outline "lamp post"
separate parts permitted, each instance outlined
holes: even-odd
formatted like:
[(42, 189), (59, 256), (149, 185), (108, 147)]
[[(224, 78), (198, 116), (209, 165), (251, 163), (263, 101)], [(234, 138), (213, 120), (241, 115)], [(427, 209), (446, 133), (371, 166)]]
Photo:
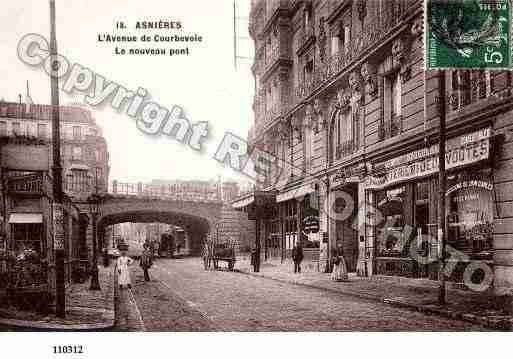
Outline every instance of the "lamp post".
[(56, 73), (59, 69), (59, 63), (57, 59), (56, 22), (55, 0), (50, 0), (50, 37), (51, 79), (52, 126), (52, 156), (53, 204), (52, 209), (53, 215), (53, 219), (55, 271), (56, 301), (56, 316), (64, 319), (66, 310), (65, 307), (65, 245), (63, 199), (61, 158), (60, 149), (60, 123), (58, 78)]
[(100, 198), (98, 194), (94, 192), (88, 199), (89, 208), (91, 216), (92, 226), (93, 252), (93, 261), (92, 265), (91, 274), (90, 290), (101, 290), (99, 282), (98, 261), (98, 256), (97, 233), (97, 217), (99, 213), (100, 209)]

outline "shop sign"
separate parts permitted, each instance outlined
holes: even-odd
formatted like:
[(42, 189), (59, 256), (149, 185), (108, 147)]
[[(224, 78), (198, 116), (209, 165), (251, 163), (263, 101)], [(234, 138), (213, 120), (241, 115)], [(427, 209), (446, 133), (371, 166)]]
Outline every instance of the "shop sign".
[[(432, 147), (427, 151), (420, 150), (393, 160), (386, 162), (384, 167), (389, 169), (381, 176), (370, 176), (365, 179), (365, 187), (369, 189), (377, 189), (407, 180), (426, 176), (434, 174), (438, 172), (438, 146)], [(447, 170), (478, 162), (489, 158), (490, 148), (489, 130), (483, 130), (478, 132), (455, 138), (448, 141), (445, 158)], [(407, 159), (412, 159), (425, 154), (429, 154), (429, 157), (418, 159), (406, 164), (397, 166), (390, 168), (391, 165), (401, 163)]]
[(52, 203), (53, 221), (53, 234), (54, 250), (64, 250), (65, 248), (64, 220), (64, 209), (62, 204)]
[(491, 191), (493, 190), (493, 184), (487, 181), (479, 180), (471, 180), (467, 181), (463, 181), (456, 184), (448, 189), (446, 193), (447, 196), (451, 194), (456, 191), (464, 189), (473, 188), (479, 188)]
[(356, 183), (360, 182), (359, 171), (355, 166), (351, 168), (346, 168), (339, 170), (334, 174), (330, 178), (330, 184), (332, 188), (344, 185), (350, 183)]
[(312, 216), (305, 217), (303, 221), (303, 232), (306, 233), (318, 233), (320, 229), (319, 221), (319, 217), (317, 216), (312, 215)]

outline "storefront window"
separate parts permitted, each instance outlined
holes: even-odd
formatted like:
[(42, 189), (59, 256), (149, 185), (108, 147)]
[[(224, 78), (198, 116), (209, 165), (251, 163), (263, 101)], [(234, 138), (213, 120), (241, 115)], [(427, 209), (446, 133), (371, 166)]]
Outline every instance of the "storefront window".
[(285, 241), (286, 249), (292, 249), (297, 236), (297, 200), (291, 200), (284, 203), (285, 223)]
[(406, 194), (406, 187), (402, 186), (376, 193), (377, 207), (383, 217), (383, 224), (376, 228), (378, 256), (400, 256), (404, 250), (400, 245), (403, 242), (404, 228), (406, 222), (405, 218)]
[(17, 252), (21, 252), (27, 250), (32, 250), (44, 257), (46, 253), (45, 252), (46, 247), (42, 245), (43, 231), (43, 226), (40, 224), (12, 224), (11, 228), (14, 240), (14, 250)]
[(301, 224), (302, 230), (302, 241), (301, 245), (305, 248), (320, 248), (320, 242), (319, 233), (314, 233), (306, 229), (305, 227), (316, 221), (319, 222), (318, 198), (317, 192), (305, 196), (302, 204), (302, 213)]
[(471, 170), (448, 176), (447, 207), (448, 244), (454, 248), (469, 255), (484, 258), (491, 258), (493, 226), (493, 198), (492, 196), (493, 186), (490, 180), (491, 177), (490, 170), (474, 171), (469, 171)]

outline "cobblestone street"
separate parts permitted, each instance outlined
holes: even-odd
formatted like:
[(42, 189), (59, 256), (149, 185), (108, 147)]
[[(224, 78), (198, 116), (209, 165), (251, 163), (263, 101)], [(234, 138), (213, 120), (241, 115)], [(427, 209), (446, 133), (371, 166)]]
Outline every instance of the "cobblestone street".
[(273, 281), (269, 279), (222, 271), (204, 271), (200, 259), (159, 259), (151, 270), (152, 282), (144, 283), (141, 269), (135, 264), (132, 269), (133, 298), (130, 291), (122, 290), (118, 299), (117, 330), (177, 331), (392, 331), (457, 331), (484, 330), (478, 326), (460, 321), (445, 319), (394, 307), (378, 302), (301, 286)]

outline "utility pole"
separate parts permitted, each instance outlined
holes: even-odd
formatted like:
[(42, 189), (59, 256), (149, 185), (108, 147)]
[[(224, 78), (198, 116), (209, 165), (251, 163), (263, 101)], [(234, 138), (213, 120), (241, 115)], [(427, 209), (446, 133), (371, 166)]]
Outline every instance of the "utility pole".
[(439, 272), (439, 279), (440, 283), (439, 294), (439, 305), (446, 305), (446, 277), (445, 273), (446, 257), (446, 203), (445, 199), (446, 195), (446, 169), (445, 163), (446, 141), (446, 82), (445, 70), (439, 70), (439, 77), (438, 82), (440, 94), (439, 108), (440, 110), (439, 143), (439, 187), (438, 210), (438, 243), (441, 247), (439, 251), (440, 256), (439, 261), (440, 265)]
[(61, 318), (66, 316), (65, 300), (65, 247), (63, 198), (61, 156), (60, 149), (60, 113), (59, 94), (58, 79), (57, 75), (59, 64), (57, 59), (56, 20), (55, 0), (50, 0), (50, 37), (51, 75), (51, 91), (52, 113), (52, 151), (53, 163), (52, 167), (53, 193), (53, 220), (55, 267), (56, 289), (56, 315)]

